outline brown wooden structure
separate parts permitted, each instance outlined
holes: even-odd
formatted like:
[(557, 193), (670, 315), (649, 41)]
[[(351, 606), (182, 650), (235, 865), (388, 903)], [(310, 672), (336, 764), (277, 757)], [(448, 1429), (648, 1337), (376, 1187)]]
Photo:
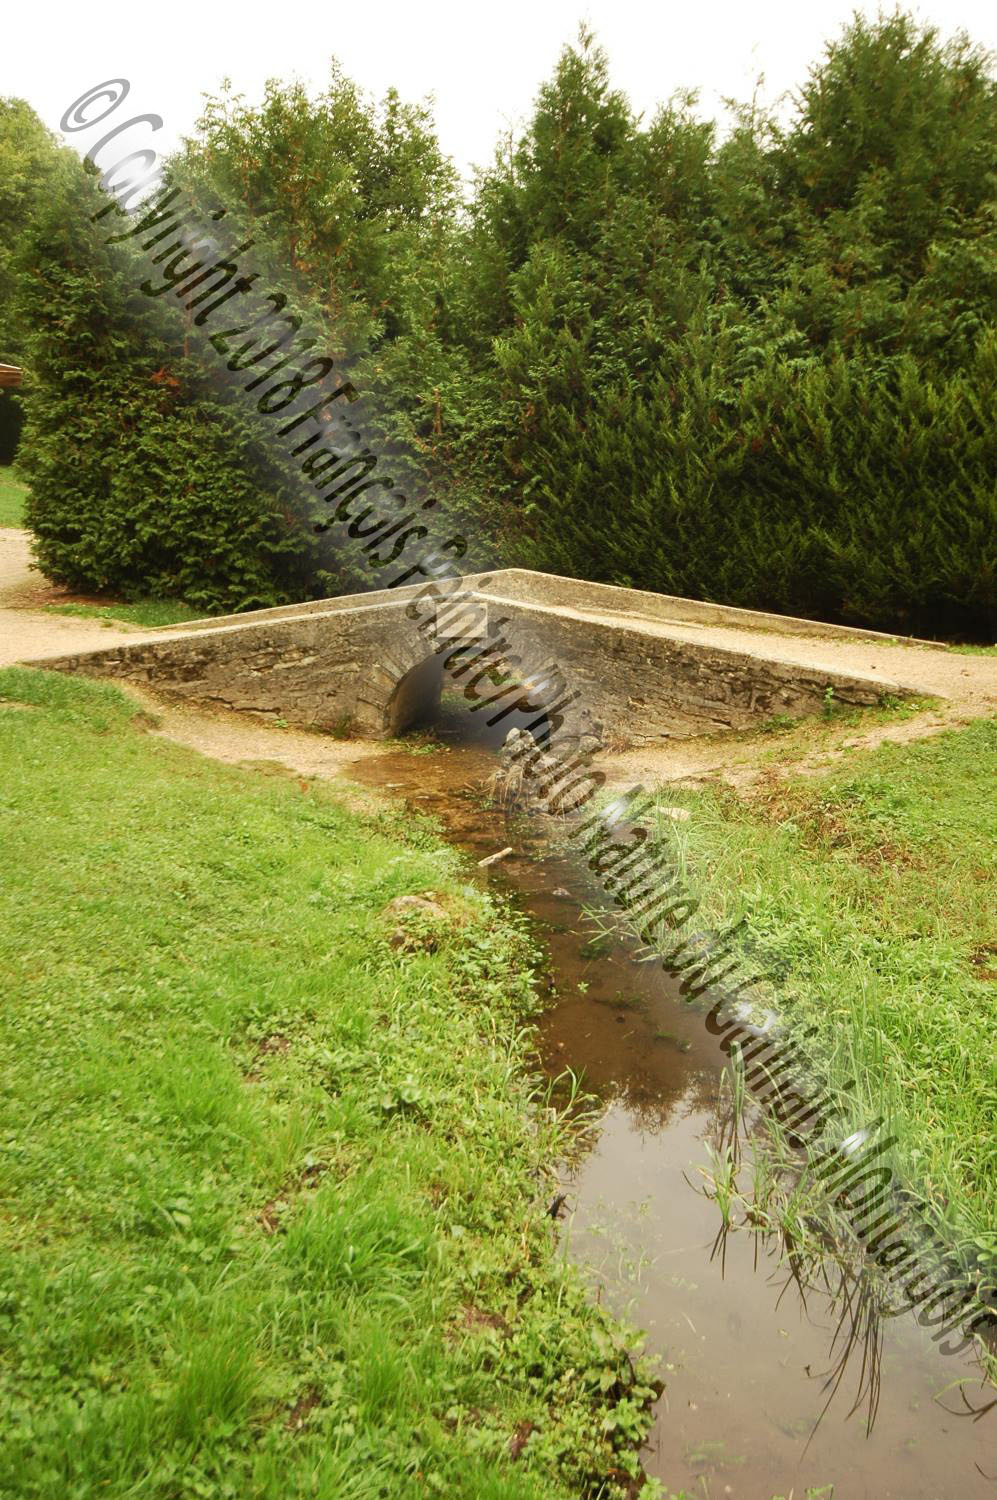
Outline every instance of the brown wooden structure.
[(4, 364), (0, 364), (0, 389), (15, 387), (21, 385), (23, 372), (20, 367)]

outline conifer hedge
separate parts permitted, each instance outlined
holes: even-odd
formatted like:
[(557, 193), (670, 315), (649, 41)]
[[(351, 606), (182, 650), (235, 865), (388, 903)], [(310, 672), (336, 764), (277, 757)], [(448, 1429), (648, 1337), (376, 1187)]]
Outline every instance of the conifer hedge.
[(997, 427), (997, 334), (991, 332), (980, 344), (968, 369), (928, 378), (910, 356), (883, 370), (840, 358), (796, 370), (778, 361), (744, 381), (729, 401), (717, 372), (680, 372), (674, 380), (659, 376), (646, 391), (615, 390), (582, 418), (545, 412), (531, 450), (531, 542), (514, 544), (522, 562), (591, 579), (915, 634), (997, 635)]
[(206, 611), (266, 606), (301, 597), (318, 581), (290, 484), (243, 413), (211, 386), (210, 370), (185, 348), (185, 331), (178, 316), (138, 291), (149, 270), (126, 245), (110, 246), (93, 216), (105, 203), (75, 164), (64, 163), (58, 192), (37, 216), (24, 260), (31, 268), (22, 281), (22, 313), (27, 333), (33, 387), (18, 465), (31, 487), (26, 516), (42, 567), (49, 577), (72, 588), (111, 591), (125, 598), (147, 595), (180, 598)]
[[(369, 100), (336, 69), (323, 95), (272, 82), (258, 107), (230, 93), (212, 101), (172, 171), (205, 207), (224, 203), (229, 223), (311, 308), (327, 350), (364, 394), (367, 440), (420, 500), (425, 489), (458, 528), (479, 533), (478, 558), (902, 632), (995, 639), (994, 417), (997, 350), (997, 92), (992, 58), (961, 35), (949, 41), (900, 12), (849, 24), (811, 71), (788, 124), (745, 106), (723, 139), (683, 95), (645, 122), (611, 86), (607, 60), (587, 33), (565, 51), (521, 136), (503, 144), (463, 208), (425, 107)], [(78, 166), (47, 191), (20, 249), (18, 338), (31, 379), (22, 455), (42, 564), (53, 577), (81, 586), (181, 595), (202, 608), (238, 608), (357, 587), (371, 563), (329, 553), (316, 542), (314, 505), (242, 407), (225, 395), (177, 320), (134, 290), (147, 273), (98, 240)], [(0, 161), (29, 162), (49, 149), (20, 106), (0, 111)]]

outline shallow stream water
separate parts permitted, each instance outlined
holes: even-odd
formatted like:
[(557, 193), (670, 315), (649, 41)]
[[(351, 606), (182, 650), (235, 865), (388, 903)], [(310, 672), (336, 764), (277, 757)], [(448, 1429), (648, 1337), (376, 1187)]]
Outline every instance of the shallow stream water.
[(803, 1301), (777, 1245), (763, 1247), (749, 1231), (733, 1232), (715, 1254), (720, 1212), (702, 1192), (709, 1143), (718, 1128), (724, 1057), (698, 1011), (678, 999), (676, 982), (653, 963), (639, 963), (624, 939), (598, 944), (581, 908), (594, 905), (596, 890), (581, 864), (549, 852), (542, 832), (483, 803), (483, 786), (496, 761), (487, 749), (454, 743), (445, 752), (415, 755), (403, 749), (349, 767), (351, 779), (388, 790), (441, 821), (451, 841), (478, 860), (510, 844), (514, 853), (478, 874), (482, 881), (509, 894), (528, 915), (549, 956), (549, 1004), (538, 1025), (542, 1064), (553, 1077), (572, 1068), (603, 1108), (591, 1149), (565, 1180), (564, 1242), (610, 1306), (647, 1332), (646, 1349), (660, 1358), (665, 1385), (644, 1466), (672, 1494), (757, 1500), (815, 1495), (842, 1500), (997, 1500), (997, 1408), (974, 1421), (960, 1395), (979, 1408), (992, 1398), (972, 1358), (941, 1355), (911, 1316), (867, 1325), (860, 1283), (850, 1289), (850, 1303), (812, 1292)]

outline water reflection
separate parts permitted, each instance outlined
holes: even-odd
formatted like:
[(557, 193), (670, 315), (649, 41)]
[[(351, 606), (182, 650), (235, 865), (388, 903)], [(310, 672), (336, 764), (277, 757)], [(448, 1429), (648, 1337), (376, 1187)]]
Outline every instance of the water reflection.
[[(828, 1347), (828, 1367), (819, 1373), (807, 1368), (808, 1377), (820, 1379), (826, 1399), (814, 1425), (815, 1433), (851, 1370), (856, 1391), (846, 1419), (863, 1412), (867, 1437), (875, 1424), (882, 1388), (882, 1359), (886, 1321), (898, 1315), (890, 1305), (890, 1287), (884, 1277), (872, 1277), (859, 1249), (849, 1259), (832, 1253), (818, 1226), (802, 1221), (797, 1229), (769, 1211), (765, 1188), (773, 1182), (769, 1151), (762, 1162), (758, 1149), (763, 1129), (761, 1115), (751, 1107), (732, 1070), (723, 1075), (707, 1144), (712, 1162), (722, 1164), (725, 1187), (735, 1195), (738, 1213), (725, 1204), (710, 1259), (720, 1256), (723, 1271), (728, 1240), (732, 1232), (753, 1235), (757, 1268), (760, 1251), (776, 1257), (785, 1270), (776, 1305), (786, 1296), (795, 1296), (807, 1317), (811, 1303), (816, 1301), (820, 1316), (833, 1326)], [(974, 1375), (968, 1383), (976, 1388), (978, 1399), (970, 1399), (964, 1377), (955, 1384), (959, 1404), (945, 1406), (950, 1416), (979, 1420), (997, 1407), (992, 1387)], [(717, 1202), (717, 1178), (704, 1168), (702, 1175), (708, 1184), (698, 1189), (707, 1197)], [(763, 1184), (762, 1191), (744, 1190), (743, 1179)]]

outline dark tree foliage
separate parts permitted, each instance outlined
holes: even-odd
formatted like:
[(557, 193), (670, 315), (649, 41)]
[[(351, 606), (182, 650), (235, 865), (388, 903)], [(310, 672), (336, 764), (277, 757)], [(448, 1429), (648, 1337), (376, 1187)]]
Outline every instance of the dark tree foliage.
[(812, 72), (789, 124), (781, 127), (753, 107), (742, 109), (722, 144), (679, 98), (643, 128), (609, 86), (606, 59), (587, 37), (565, 54), (522, 141), (501, 156), (479, 184), (463, 249), (469, 268), (458, 332), (483, 377), (470, 388), (474, 413), (460, 457), (488, 488), (503, 556), (590, 578), (912, 632), (993, 635), (997, 626), (997, 509), (994, 496), (997, 99), (989, 59), (962, 38), (948, 44), (901, 14), (872, 23), (856, 19)]
[[(873, 22), (857, 19), (826, 50), (782, 123), (754, 104), (738, 108), (723, 140), (683, 94), (642, 122), (611, 84), (606, 58), (586, 33), (564, 53), (521, 137), (506, 142), (463, 205), (426, 110), (390, 96), (376, 105), (336, 69), (317, 100), (296, 85), (271, 84), (258, 107), (228, 93), (211, 103), (172, 171), (205, 209), (224, 203), (232, 230), (254, 235), (256, 260), (314, 311), (332, 356), (350, 356), (371, 443), (389, 454), (408, 485), (427, 489), (462, 527), (486, 538), (496, 558), (602, 580), (910, 632), (993, 637), (997, 623), (993, 416), (997, 359), (997, 95), (990, 58), (961, 36), (948, 43), (900, 12)], [(27, 282), (33, 317), (32, 377), (40, 389), (28, 441), (43, 562), (60, 576), (232, 605), (356, 586), (368, 564), (323, 556), (312, 535), (312, 510), (240, 406), (222, 399), (177, 326), (137, 305), (121, 262), (56, 220), (38, 225)]]
[(292, 522), (288, 484), (259, 444), (258, 433), (242, 414), (213, 391), (199, 362), (186, 353), (181, 318), (137, 290), (148, 271), (125, 246), (108, 246), (93, 216), (104, 203), (76, 161), (60, 164), (58, 190), (38, 212), (26, 246), (20, 293), (33, 385), (19, 466), (31, 485), (26, 521), (35, 533), (38, 558), (49, 577), (75, 588), (109, 589), (127, 598), (145, 595), (181, 597), (206, 610), (247, 608), (299, 597), (309, 578), (300, 534)]
[[(61, 150), (26, 102), (15, 98), (0, 98), (0, 362), (23, 366), (26, 352), (25, 333), (19, 318), (15, 267), (18, 245), (39, 204), (45, 199)], [(22, 423), (22, 392), (10, 389), (0, 391), (0, 463), (8, 464), (15, 455)]]

